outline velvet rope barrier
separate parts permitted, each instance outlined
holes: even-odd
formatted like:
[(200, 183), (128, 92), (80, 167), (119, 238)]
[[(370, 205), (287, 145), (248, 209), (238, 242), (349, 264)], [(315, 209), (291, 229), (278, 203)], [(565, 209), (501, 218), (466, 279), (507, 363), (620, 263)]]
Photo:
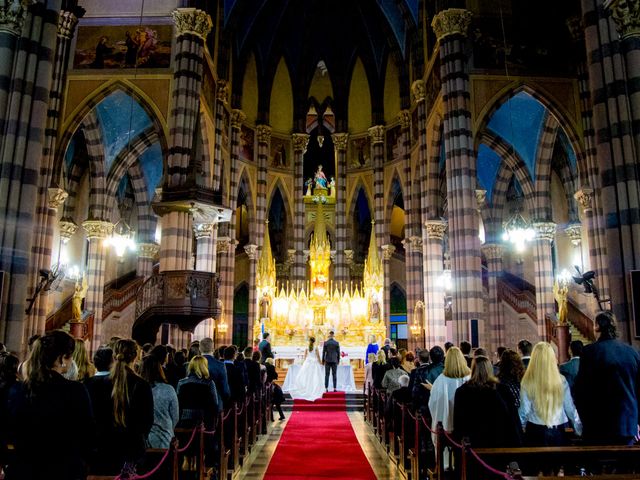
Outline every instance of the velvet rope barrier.
[[(146, 473), (141, 475), (135, 474), (127, 479), (129, 480), (140, 480), (148, 478), (155, 474), (160, 468), (166, 460), (171, 452), (172, 448), (168, 448), (159, 463), (150, 471)], [(119, 474), (114, 480), (125, 480)]]
[(438, 433), (439, 432), (435, 431), (430, 427), (425, 419), (425, 417), (421, 417), (421, 420), (426, 429), (429, 430), (430, 433), (435, 434), (437, 435)]
[(455, 448), (462, 449), (463, 447), (463, 445), (455, 442), (452, 438), (448, 433), (447, 431), (443, 429), (442, 431), (444, 435)]
[(482, 467), (483, 467), (490, 472), (507, 480), (513, 480), (512, 476), (504, 472), (502, 472), (492, 467), (479, 457), (479, 456), (473, 449), (469, 448), (468, 452), (469, 451)]
[(189, 447), (193, 441), (195, 437), (197, 431), (201, 430), (203, 428), (202, 424), (196, 427), (195, 427), (192, 433), (191, 437), (187, 443), (183, 448), (178, 448), (177, 451), (178, 453), (182, 453), (186, 451)]

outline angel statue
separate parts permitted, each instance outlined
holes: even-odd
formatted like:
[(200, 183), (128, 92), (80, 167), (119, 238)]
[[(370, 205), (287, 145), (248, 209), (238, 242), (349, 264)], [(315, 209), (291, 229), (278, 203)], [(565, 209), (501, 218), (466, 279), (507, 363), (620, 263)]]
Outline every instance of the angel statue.
[(568, 313), (567, 299), (568, 293), (568, 286), (566, 282), (562, 282), (556, 281), (553, 286), (553, 294), (556, 301), (558, 305), (558, 325), (566, 325), (567, 321)]
[(82, 320), (82, 302), (86, 295), (88, 289), (88, 285), (87, 280), (84, 274), (82, 276), (82, 284), (79, 280), (76, 280), (74, 292), (72, 299), (72, 320), (77, 322)]

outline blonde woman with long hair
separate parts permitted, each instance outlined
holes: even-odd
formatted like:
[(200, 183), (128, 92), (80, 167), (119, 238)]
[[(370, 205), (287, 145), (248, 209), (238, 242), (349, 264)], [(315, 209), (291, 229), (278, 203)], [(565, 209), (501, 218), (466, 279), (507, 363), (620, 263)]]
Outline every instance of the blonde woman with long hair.
[(559, 373), (556, 356), (552, 346), (546, 342), (540, 342), (534, 347), (528, 367), (522, 379), (521, 386), (521, 397), (519, 411), (520, 420), (525, 432), (525, 442), (531, 446), (560, 446), (567, 443), (565, 428), (571, 423), (577, 435), (582, 435), (582, 425), (573, 401), (568, 383), (564, 377)]
[(89, 359), (89, 358), (84, 340), (77, 338), (75, 340), (75, 349), (72, 357), (77, 367), (78, 371), (77, 379), (82, 382), (95, 375), (96, 369)]

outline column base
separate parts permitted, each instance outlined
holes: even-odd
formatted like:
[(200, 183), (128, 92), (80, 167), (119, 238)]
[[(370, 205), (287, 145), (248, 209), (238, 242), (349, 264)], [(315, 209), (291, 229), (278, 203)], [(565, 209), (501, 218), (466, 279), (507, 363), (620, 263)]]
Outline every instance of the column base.
[(83, 339), (85, 335), (86, 331), (86, 323), (81, 321), (71, 321), (70, 324), (70, 335), (74, 337), (74, 338), (78, 338)]

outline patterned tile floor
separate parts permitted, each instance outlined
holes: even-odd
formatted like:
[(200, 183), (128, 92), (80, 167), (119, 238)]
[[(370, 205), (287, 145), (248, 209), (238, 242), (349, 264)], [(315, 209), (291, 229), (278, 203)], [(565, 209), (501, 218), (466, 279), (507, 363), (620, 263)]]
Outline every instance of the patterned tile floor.
[[(379, 480), (395, 480), (400, 478), (396, 468), (385, 453), (369, 427), (365, 424), (362, 412), (349, 412), (348, 415), (359, 443)], [(276, 420), (268, 435), (261, 438), (252, 451), (247, 464), (239, 473), (238, 480), (259, 480), (263, 478), (270, 460), (274, 453), (283, 430), (286, 425), (286, 420), (282, 421)]]

